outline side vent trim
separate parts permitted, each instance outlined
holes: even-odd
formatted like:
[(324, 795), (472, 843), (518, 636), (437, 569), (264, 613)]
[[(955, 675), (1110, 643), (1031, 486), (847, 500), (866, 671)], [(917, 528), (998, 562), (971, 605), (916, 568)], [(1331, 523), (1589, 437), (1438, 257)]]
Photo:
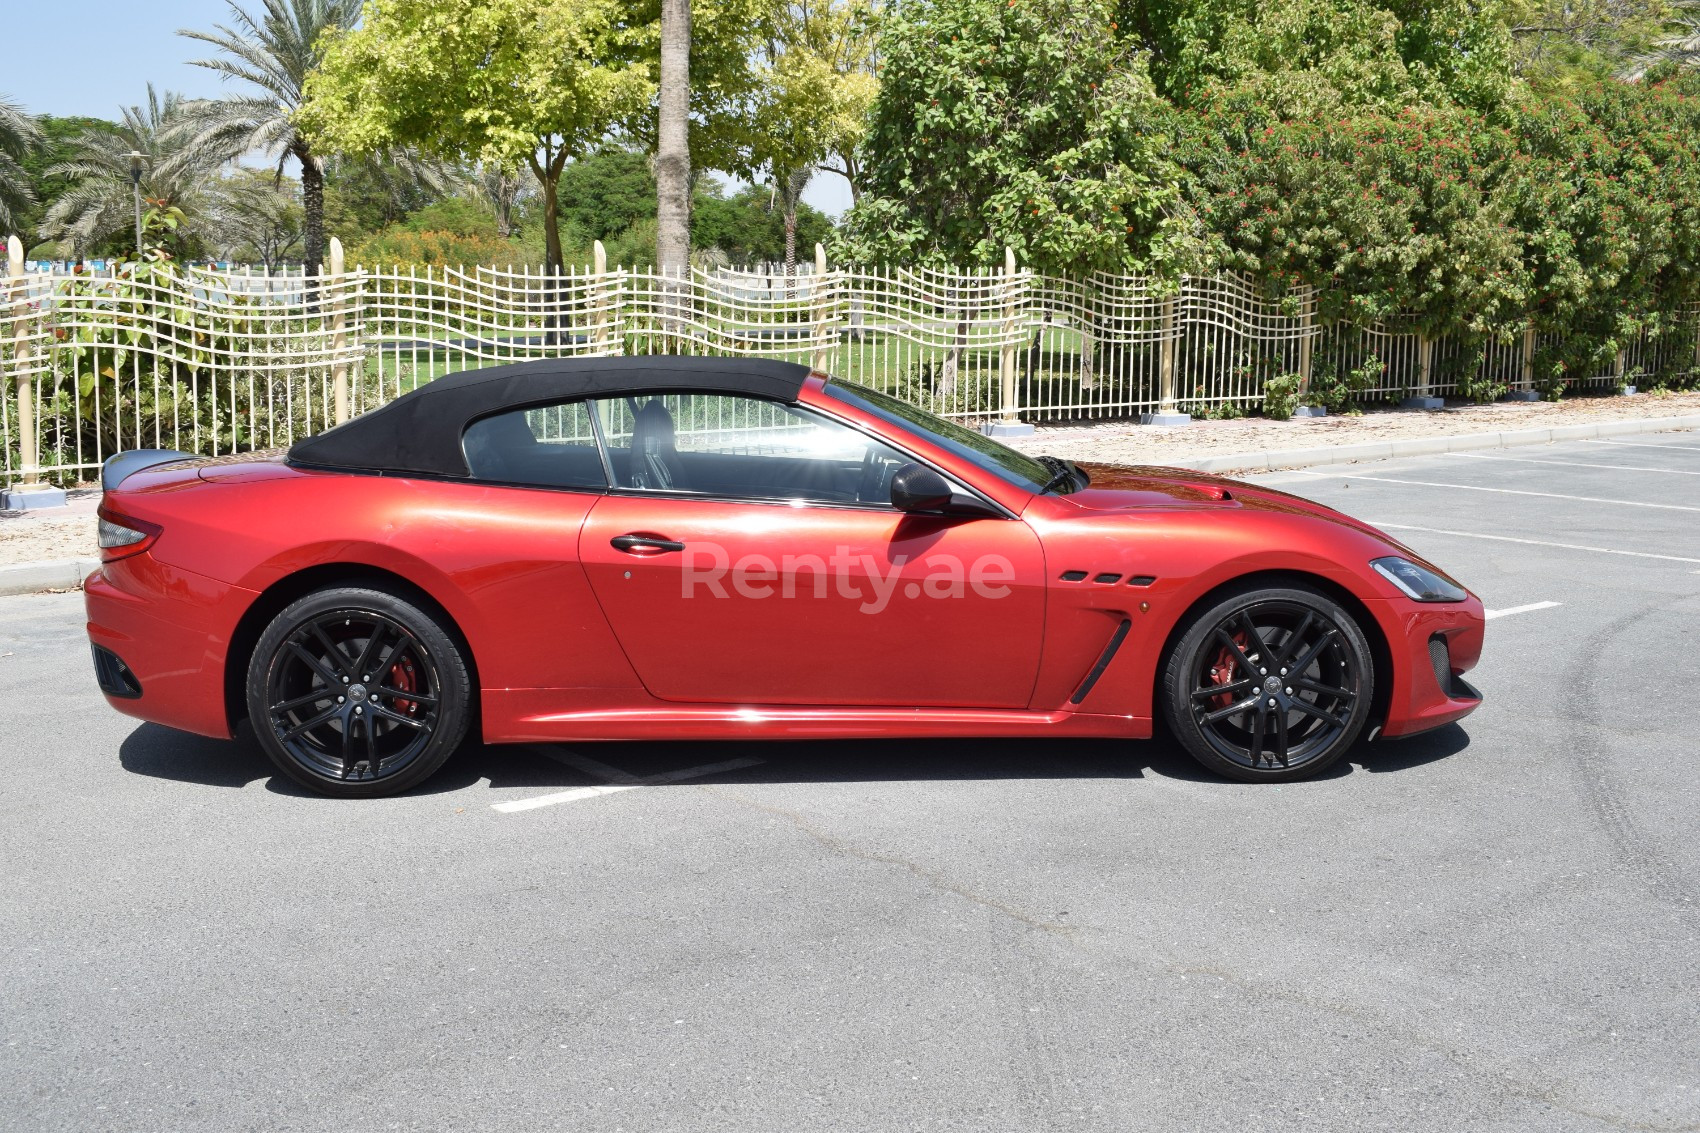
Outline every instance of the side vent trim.
[(1124, 618), (1117, 627), (1097, 661), (1070, 699), (1070, 704), (1080, 704), (1090, 692), (1114, 657), (1131, 628), (1131, 619)]

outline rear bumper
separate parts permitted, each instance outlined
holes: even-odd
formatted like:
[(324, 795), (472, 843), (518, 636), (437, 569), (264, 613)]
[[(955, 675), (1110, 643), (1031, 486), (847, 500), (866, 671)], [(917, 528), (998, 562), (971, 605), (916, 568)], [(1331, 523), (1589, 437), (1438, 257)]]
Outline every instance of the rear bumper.
[[(225, 702), (224, 672), (230, 639), (243, 611), (255, 596), (252, 592), (161, 563), (145, 553), (104, 565), (88, 577), (84, 586), (88, 636), (92, 645), (120, 660), (140, 692), (129, 696), (102, 689), (109, 703), (118, 711), (141, 719), (211, 737), (228, 738), (230, 731)], [(109, 671), (101, 673), (109, 690), (114, 688)]]
[(1482, 702), (1481, 694), (1462, 677), (1480, 660), (1485, 622), (1480, 601), (1472, 597), (1467, 603), (1432, 604), (1403, 601), (1380, 603), (1385, 608), (1377, 611), (1389, 641), (1393, 671), (1381, 736), (1391, 738), (1413, 735), (1457, 721), (1475, 710)]

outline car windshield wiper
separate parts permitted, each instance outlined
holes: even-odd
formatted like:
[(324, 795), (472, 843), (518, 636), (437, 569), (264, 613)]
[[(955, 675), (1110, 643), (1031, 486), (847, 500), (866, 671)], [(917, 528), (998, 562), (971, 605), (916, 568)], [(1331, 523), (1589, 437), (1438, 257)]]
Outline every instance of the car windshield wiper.
[(1078, 470), (1075, 465), (1059, 457), (1048, 455), (1040, 455), (1036, 459), (1052, 474), (1041, 487), (1041, 492), (1048, 492), (1065, 484), (1069, 485), (1069, 491), (1073, 491), (1074, 478)]

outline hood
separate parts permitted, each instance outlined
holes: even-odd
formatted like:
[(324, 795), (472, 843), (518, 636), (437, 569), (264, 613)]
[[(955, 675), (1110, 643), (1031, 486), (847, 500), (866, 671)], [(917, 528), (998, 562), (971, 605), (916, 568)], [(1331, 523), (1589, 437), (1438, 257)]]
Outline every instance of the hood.
[(1405, 556), (1426, 564), (1414, 551), (1371, 525), (1316, 502), (1280, 490), (1203, 472), (1154, 466), (1122, 466), (1082, 463), (1077, 465), (1090, 476), (1088, 486), (1062, 498), (1087, 511), (1114, 512), (1156, 508), (1184, 508), (1230, 512), (1239, 509), (1275, 512), (1325, 520), (1376, 538)]

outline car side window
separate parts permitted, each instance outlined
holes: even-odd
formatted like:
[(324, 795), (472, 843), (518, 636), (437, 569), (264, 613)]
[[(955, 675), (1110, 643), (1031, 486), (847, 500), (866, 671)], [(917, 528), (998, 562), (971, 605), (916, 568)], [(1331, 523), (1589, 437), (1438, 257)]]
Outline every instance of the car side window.
[(760, 501), (800, 501), (858, 506), (890, 507), (890, 476), (912, 458), (843, 424), (808, 410), (756, 398), (722, 394), (660, 393), (601, 399), (593, 402), (617, 487), (642, 491), (665, 492)]
[(588, 408), (584, 401), (573, 401), (507, 411), (473, 421), (463, 434), (463, 450), (473, 479), (532, 487), (605, 490), (607, 482)]

